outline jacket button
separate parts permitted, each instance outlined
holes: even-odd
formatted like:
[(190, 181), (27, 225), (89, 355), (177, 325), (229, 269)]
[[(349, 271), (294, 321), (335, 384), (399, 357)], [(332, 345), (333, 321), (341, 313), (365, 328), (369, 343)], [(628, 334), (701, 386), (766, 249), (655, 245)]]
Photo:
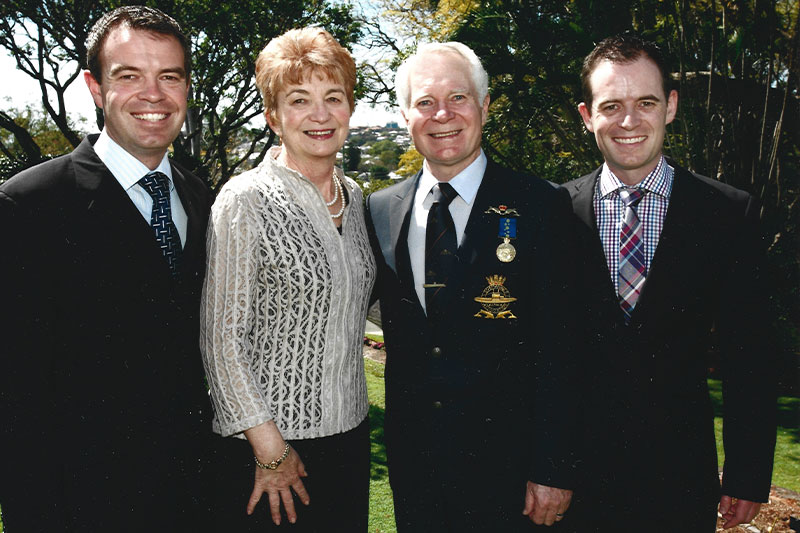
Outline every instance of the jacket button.
[(440, 401), (434, 401), (432, 405), (433, 405), (434, 409), (441, 409), (442, 405), (442, 402)]
[(440, 347), (436, 346), (437, 347), (432, 348), (430, 354), (431, 352), (431, 356), (435, 358), (439, 358), (442, 354), (442, 350)]

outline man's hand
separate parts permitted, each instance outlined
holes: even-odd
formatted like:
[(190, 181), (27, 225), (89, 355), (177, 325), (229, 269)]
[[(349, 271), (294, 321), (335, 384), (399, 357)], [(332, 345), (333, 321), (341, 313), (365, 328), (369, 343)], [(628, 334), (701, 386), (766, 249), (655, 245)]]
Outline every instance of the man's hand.
[(728, 529), (741, 524), (746, 524), (752, 521), (760, 511), (761, 503), (740, 499), (735, 499), (727, 495), (723, 495), (720, 500), (719, 509), (719, 513), (722, 517), (724, 525), (722, 529)]
[(562, 519), (571, 502), (573, 491), (541, 485), (528, 481), (525, 499), (525, 505), (523, 514), (528, 516), (535, 524), (539, 525), (543, 524), (549, 526)]

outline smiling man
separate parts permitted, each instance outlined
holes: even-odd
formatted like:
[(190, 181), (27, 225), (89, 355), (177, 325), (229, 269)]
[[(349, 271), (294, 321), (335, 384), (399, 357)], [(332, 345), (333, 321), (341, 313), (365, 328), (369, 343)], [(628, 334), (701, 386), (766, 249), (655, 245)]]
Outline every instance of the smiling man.
[(22, 172), (0, 186), (0, 246), (5, 254), (0, 273), (5, 286), (0, 311), (4, 342), (0, 359), (0, 473), (0, 498), (6, 527), (22, 531), (204, 531), (208, 522), (205, 495), (210, 419), (198, 345), (199, 290), (202, 280), (209, 195), (204, 183), (169, 160), (167, 150), (180, 131), (186, 113), (189, 82), (189, 43), (174, 20), (156, 9), (130, 5), (105, 14), (88, 33), (86, 82), (97, 107), (103, 110), (104, 128), (100, 135), (90, 135), (71, 153)]
[[(583, 318), (590, 357), (585, 360), (583, 461), (585, 472), (577, 489), (570, 520), (576, 532), (659, 531), (714, 532), (718, 508), (726, 528), (751, 521), (768, 498), (775, 438), (775, 405), (764, 255), (758, 227), (759, 210), (756, 199), (745, 192), (688, 171), (661, 155), (667, 126), (676, 116), (678, 93), (670, 88), (667, 66), (657, 46), (630, 34), (603, 40), (584, 60), (582, 79), (584, 102), (578, 106), (587, 130), (593, 133), (605, 161), (598, 170), (567, 184), (578, 219), (584, 270), (579, 277), (590, 303)], [(711, 346), (719, 353), (723, 378), (725, 466), (721, 489), (718, 476), (712, 409), (706, 381)]]
[(481, 148), (481, 132), (489, 111), (488, 75), (473, 51), (461, 43), (425, 44), (399, 68), (396, 78), (397, 99), (417, 150), (425, 157), (423, 168), (414, 178), (370, 195), (367, 205), (379, 275), (377, 285), (387, 349), (385, 434), (398, 531), (404, 532), (477, 531), (527, 531), (560, 521), (569, 505), (573, 480), (572, 433), (575, 422), (571, 334), (569, 330), (573, 272), (571, 235), (566, 232), (571, 215), (568, 194), (539, 179), (503, 168), (487, 159)]

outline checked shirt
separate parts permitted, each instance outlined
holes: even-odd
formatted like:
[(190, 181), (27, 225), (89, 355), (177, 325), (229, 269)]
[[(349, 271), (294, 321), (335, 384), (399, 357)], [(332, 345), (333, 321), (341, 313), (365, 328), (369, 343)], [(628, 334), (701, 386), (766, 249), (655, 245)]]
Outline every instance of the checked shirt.
[[(625, 186), (604, 163), (601, 171), (600, 178), (597, 182), (594, 197), (594, 208), (599, 235), (601, 239), (606, 258), (610, 276), (617, 295), (619, 295), (618, 277), (619, 267), (621, 226), (624, 219), (625, 207), (618, 191)], [(644, 230), (644, 255), (646, 271), (650, 272), (650, 265), (657, 247), (667, 211), (674, 178), (674, 170), (662, 156), (656, 168), (635, 187), (643, 189), (647, 192), (637, 206), (637, 213)]]

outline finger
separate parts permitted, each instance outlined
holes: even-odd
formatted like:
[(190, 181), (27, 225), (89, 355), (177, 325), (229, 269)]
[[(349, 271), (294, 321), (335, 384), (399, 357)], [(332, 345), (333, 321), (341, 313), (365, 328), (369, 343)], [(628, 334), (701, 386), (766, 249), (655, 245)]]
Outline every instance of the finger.
[(280, 525), (281, 521), (280, 506), (280, 495), (276, 492), (271, 492), (268, 494), (269, 498), (270, 514), (271, 514), (272, 520), (276, 525)]
[(534, 509), (535, 505), (535, 498), (531, 490), (526, 490), (524, 508), (522, 514), (530, 516)]
[(299, 478), (292, 486), (292, 488), (295, 492), (300, 500), (304, 505), (309, 505), (310, 501), (310, 497), (307, 491), (304, 486), (303, 482)]
[(724, 495), (720, 497), (719, 512), (722, 516), (728, 513), (730, 509), (732, 501), (730, 496)]
[(285, 489), (280, 491), (281, 499), (283, 502), (289, 522), (293, 524), (297, 521), (297, 515), (295, 509), (292, 495), (290, 490)]
[(247, 515), (252, 515), (256, 506), (260, 500), (263, 493), (262, 489), (256, 486), (255, 485), (253, 490), (248, 501), (247, 510)]

